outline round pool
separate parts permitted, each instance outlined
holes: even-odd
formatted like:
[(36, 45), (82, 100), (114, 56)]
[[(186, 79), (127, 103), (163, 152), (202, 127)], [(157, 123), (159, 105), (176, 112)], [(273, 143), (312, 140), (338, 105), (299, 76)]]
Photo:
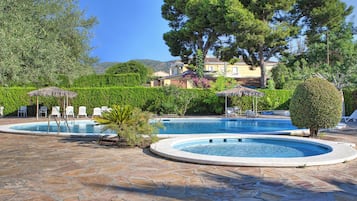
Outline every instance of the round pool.
[(334, 164), (348, 161), (357, 158), (357, 150), (354, 149), (351, 144), (327, 141), (315, 139), (308, 139), (299, 137), (268, 135), (238, 135), (234, 136), (230, 135), (216, 136), (210, 135), (173, 138), (165, 139), (151, 145), (150, 149), (152, 152), (164, 157), (180, 161), (204, 164), (223, 165), (246, 166), (269, 166), (292, 167)]
[(312, 156), (316, 155), (325, 154), (332, 151), (331, 147), (318, 143), (314, 143), (297, 140), (261, 138), (212, 138), (214, 139), (191, 140), (187, 142), (182, 142), (174, 144), (172, 148), (187, 152), (205, 155), (221, 156), (236, 157), (255, 157), (282, 158), (301, 157)]

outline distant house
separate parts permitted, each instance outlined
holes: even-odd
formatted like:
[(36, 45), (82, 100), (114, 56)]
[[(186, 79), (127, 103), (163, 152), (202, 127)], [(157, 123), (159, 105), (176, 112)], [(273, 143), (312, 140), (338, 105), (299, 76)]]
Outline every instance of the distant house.
[(155, 77), (159, 77), (160, 78), (169, 76), (170, 74), (166, 72), (162, 71), (156, 71), (158, 72), (154, 72), (152, 76)]
[[(221, 61), (217, 58), (208, 56), (205, 60), (204, 69), (204, 77), (214, 81), (217, 77), (222, 76), (235, 79), (244, 85), (249, 86), (260, 86), (260, 81), (261, 71), (259, 67), (254, 68), (248, 65), (244, 62), (239, 62), (232, 64), (225, 62)], [(192, 81), (184, 76), (188, 70), (188, 65), (181, 62), (175, 62), (170, 68), (170, 72), (168, 77), (161, 78), (155, 86), (159, 86), (174, 85), (186, 88), (189, 88), (193, 86)], [(277, 65), (277, 62), (266, 62), (265, 65), (268, 73)]]

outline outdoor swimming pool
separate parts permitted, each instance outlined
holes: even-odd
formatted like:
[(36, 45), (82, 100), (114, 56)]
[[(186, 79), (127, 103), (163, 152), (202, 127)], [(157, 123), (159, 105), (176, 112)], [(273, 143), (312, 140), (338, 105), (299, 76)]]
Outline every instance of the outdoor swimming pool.
[(308, 166), (334, 164), (345, 162), (357, 158), (357, 153), (352, 144), (337, 142), (326, 141), (317, 139), (309, 139), (298, 137), (275, 135), (252, 135), (248, 134), (242, 135), (223, 135), (219, 136), (211, 135), (199, 135), (187, 137), (168, 138), (155, 143), (150, 146), (150, 150), (154, 153), (163, 157), (180, 161), (202, 164), (223, 165), (246, 166), (301, 167)]
[(323, 144), (292, 140), (284, 139), (279, 139), (275, 138), (271, 139), (267, 138), (216, 138), (212, 139), (193, 140), (186, 142), (177, 143), (173, 145), (173, 148), (182, 151), (199, 154), (206, 155), (220, 156), (237, 157), (257, 157), (280, 158), (285, 158), (300, 157), (313, 156), (327, 153), (332, 151), (331, 147), (323, 145)]
[(274, 119), (252, 118), (211, 118), (195, 119), (175, 118), (170, 119), (160, 119), (164, 126), (164, 128), (160, 130), (160, 134), (193, 134), (226, 133), (234, 134), (239, 133), (246, 133), (273, 134), (279, 133), (284, 134), (288, 133), (293, 130), (297, 130), (296, 126), (293, 126), (290, 119)]
[[(256, 166), (301, 166), (320, 165), (340, 163), (357, 158), (357, 151), (353, 148), (351, 144), (316, 140), (314, 139), (296, 138), (284, 135), (269, 135), (269, 133), (278, 134), (285, 134), (297, 128), (292, 126), (289, 119), (265, 119), (253, 118), (255, 119), (223, 118), (165, 118), (152, 120), (153, 122), (158, 121), (163, 122), (165, 128), (160, 130), (159, 137), (170, 137), (151, 145), (150, 150), (155, 153), (164, 157), (187, 162), (221, 165)], [(40, 122), (6, 125), (0, 126), (0, 131), (12, 133), (32, 134), (67, 135), (86, 136), (109, 135), (116, 135), (112, 132), (102, 132), (102, 126), (90, 120), (74, 120), (68, 122), (68, 126), (62, 120), (59, 133), (57, 124), (53, 121), (49, 123), (47, 122)], [(287, 152), (287, 149), (303, 148), (297, 150), (301, 156), (295, 153), (288, 158), (284, 153), (282, 157), (265, 150), (258, 151), (258, 155), (251, 155), (249, 151), (239, 155), (233, 151), (237, 145), (243, 142), (258, 142), (263, 138), (264, 145), (259, 147), (267, 147), (274, 146), (274, 142), (278, 142), (279, 146), (282, 145), (294, 144), (290, 146), (283, 146), (279, 148), (280, 152)], [(205, 153), (185, 150), (187, 145), (191, 145), (195, 144), (197, 150), (211, 149), (210, 145), (214, 145), (213, 150), (218, 152), (217, 149), (223, 153), (218, 155), (210, 153)], [(255, 145), (251, 144), (244, 149), (256, 150)], [(233, 155), (227, 156), (227, 152), (232, 152)], [(183, 150), (176, 148), (185, 146)], [(307, 151), (304, 149), (310, 147)]]
[[(242, 118), (168, 118), (163, 119), (155, 119), (151, 122), (161, 122), (164, 128), (160, 128), (158, 134), (162, 135), (175, 136), (175, 135), (223, 133), (228, 134), (246, 133), (265, 134), (284, 134), (288, 133), (292, 130), (297, 130), (297, 128), (292, 125), (290, 119), (268, 119), (252, 118), (253, 119)], [(102, 132), (102, 126), (91, 120), (75, 120), (73, 121), (68, 121), (67, 125), (63, 120), (61, 123), (59, 132), (56, 122), (52, 121), (48, 125), (48, 122), (41, 122), (18, 124), (9, 126), (9, 129), (15, 132), (49, 133), (68, 133), (82, 135), (91, 135), (114, 134), (116, 133), (110, 131)]]

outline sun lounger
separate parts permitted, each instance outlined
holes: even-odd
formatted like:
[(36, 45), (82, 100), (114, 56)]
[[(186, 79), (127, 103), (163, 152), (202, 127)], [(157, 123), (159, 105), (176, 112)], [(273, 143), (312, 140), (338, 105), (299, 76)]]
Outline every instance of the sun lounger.
[(41, 106), (39, 110), (39, 114), (40, 116), (45, 115), (43, 116), (47, 117), (48, 111), (48, 110), (47, 106)]
[(65, 112), (67, 117), (72, 116), (74, 119), (74, 107), (72, 106), (67, 106), (66, 108), (66, 112)]
[(85, 106), (80, 106), (78, 112), (77, 118), (79, 118), (81, 116), (87, 117), (86, 108)]
[(18, 117), (27, 117), (27, 106), (20, 106), (20, 108), (18, 110)]
[(356, 110), (349, 116), (343, 116), (342, 119), (344, 122), (348, 122), (352, 120), (353, 121), (357, 121), (357, 110)]
[(101, 116), (102, 110), (101, 108), (97, 107), (96, 106), (93, 110), (93, 112), (92, 117), (99, 116)]
[(51, 116), (57, 117), (61, 117), (60, 108), (60, 106), (54, 106), (52, 107)]

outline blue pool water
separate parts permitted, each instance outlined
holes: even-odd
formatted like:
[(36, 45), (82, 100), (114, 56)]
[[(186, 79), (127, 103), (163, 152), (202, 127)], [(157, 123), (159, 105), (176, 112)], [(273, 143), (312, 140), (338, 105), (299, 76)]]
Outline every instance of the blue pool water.
[[(159, 134), (190, 134), (229, 133), (269, 133), (287, 130), (296, 130), (297, 128), (292, 125), (290, 120), (286, 119), (199, 119), (176, 118), (172, 119), (162, 119), (161, 122), (164, 127), (159, 129)], [(62, 122), (60, 128), (60, 132), (76, 133), (81, 134), (98, 134), (102, 133), (102, 126), (95, 123), (96, 122), (85, 120), (81, 120), (77, 121), (69, 121), (68, 126)], [(37, 122), (39, 123), (34, 123), (12, 126), (11, 129), (38, 132), (51, 132), (58, 133), (58, 128), (56, 122), (51, 122), (48, 128), (48, 122)], [(114, 132), (106, 131), (105, 134), (114, 134)]]
[(281, 139), (249, 138), (232, 138), (226, 139), (220, 138), (211, 139), (197, 140), (174, 144), (173, 148), (178, 149), (182, 151), (194, 153), (198, 154), (218, 156), (235, 157), (258, 157), (277, 158), (281, 158), (302, 157), (319, 155), (327, 153), (333, 151), (330, 147), (315, 143), (311, 143), (299, 141), (295, 141), (286, 139), (282, 140)]
[(240, 119), (238, 118), (236, 119), (207, 119), (201, 120), (197, 119), (193, 120), (181, 120), (171, 119), (168, 121), (162, 120), (164, 128), (160, 129), (160, 134), (193, 134), (208, 133), (206, 134), (215, 133), (273, 133), (281, 131), (292, 130), (298, 129), (292, 125), (291, 120), (287, 119), (257, 119), (259, 118), (249, 119), (244, 118)]

